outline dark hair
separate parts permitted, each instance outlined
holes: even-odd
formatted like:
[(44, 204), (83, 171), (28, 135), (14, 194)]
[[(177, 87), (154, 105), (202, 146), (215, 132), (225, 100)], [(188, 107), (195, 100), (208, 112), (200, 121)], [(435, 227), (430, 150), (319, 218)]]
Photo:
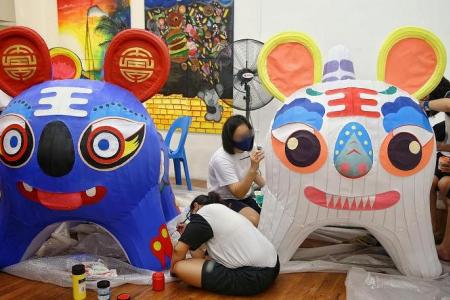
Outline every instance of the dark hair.
[[(429, 94), (429, 98), (428, 100), (430, 101), (442, 98), (446, 95), (446, 93), (450, 91), (450, 81), (444, 77), (443, 77), (437, 87)], [(439, 112), (434, 111), (430, 111), (428, 115), (431, 116), (432, 116), (438, 113)], [(445, 113), (448, 115), (450, 115), (449, 113)]]
[(216, 204), (214, 203), (226, 205), (224, 201), (221, 198), (216, 192), (210, 192), (206, 195), (199, 195), (191, 202), (190, 207), (191, 212), (194, 208), (194, 204), (196, 203), (200, 205)]
[(450, 91), (450, 82), (444, 77), (443, 77), (437, 87), (431, 92), (429, 96), (430, 96), (429, 100), (433, 100), (443, 98), (448, 91)]
[(250, 123), (244, 116), (240, 115), (234, 115), (227, 119), (223, 126), (222, 133), (222, 144), (225, 151), (230, 154), (236, 154), (234, 153), (234, 149), (233, 136), (235, 131), (240, 125), (245, 124), (250, 130), (254, 129)]

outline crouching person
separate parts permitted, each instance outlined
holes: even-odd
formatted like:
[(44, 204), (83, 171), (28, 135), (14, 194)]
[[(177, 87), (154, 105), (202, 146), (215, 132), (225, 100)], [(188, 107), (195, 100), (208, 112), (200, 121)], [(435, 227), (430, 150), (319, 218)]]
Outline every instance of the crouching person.
[[(231, 295), (254, 295), (267, 289), (274, 281), (278, 275), (280, 266), (275, 248), (270, 242), (247, 218), (225, 206), (218, 194), (211, 192), (207, 195), (200, 195), (191, 202), (189, 215), (190, 223), (186, 225), (179, 225), (181, 236), (173, 252), (171, 273), (187, 284), (217, 293)], [(208, 256), (199, 248), (205, 243)], [(191, 251), (192, 258), (186, 259), (187, 251)]]

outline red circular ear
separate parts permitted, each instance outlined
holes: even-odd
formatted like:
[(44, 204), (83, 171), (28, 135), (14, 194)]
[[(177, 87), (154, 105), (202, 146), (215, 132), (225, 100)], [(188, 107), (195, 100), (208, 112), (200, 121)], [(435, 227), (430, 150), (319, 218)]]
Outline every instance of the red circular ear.
[(105, 56), (104, 71), (104, 77), (105, 81), (118, 85), (132, 92), (142, 101), (147, 100), (159, 91), (165, 83), (168, 77), (170, 69), (170, 60), (169, 51), (164, 41), (154, 34), (145, 30), (135, 29), (129, 29), (121, 32), (114, 37), (108, 48)]
[(49, 52), (45, 41), (40, 37), (38, 33), (31, 29), (25, 27), (17, 26), (4, 29), (0, 31), (0, 89), (11, 96), (15, 96), (32, 86), (47, 80), (51, 80), (51, 64)]

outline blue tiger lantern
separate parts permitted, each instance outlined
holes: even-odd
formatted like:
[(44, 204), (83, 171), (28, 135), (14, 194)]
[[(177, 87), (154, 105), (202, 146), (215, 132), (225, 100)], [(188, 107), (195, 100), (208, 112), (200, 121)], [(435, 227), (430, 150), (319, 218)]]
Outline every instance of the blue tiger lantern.
[(105, 57), (105, 82), (81, 79), (51, 80), (51, 69), (49, 52), (42, 38), (33, 30), (23, 27), (13, 27), (0, 31), (0, 88), (14, 97), (0, 117), (0, 184), (1, 188), (0, 211), (0, 268), (17, 263), (33, 254), (49, 235), (56, 224), (66, 221), (86, 221), (98, 224), (114, 236), (133, 265), (141, 268), (160, 270), (169, 268), (172, 251), (172, 246), (165, 223), (176, 216), (178, 212), (168, 178), (168, 163), (167, 150), (161, 137), (141, 101), (148, 99), (159, 90), (167, 79), (170, 66), (168, 50), (163, 41), (149, 32), (133, 29), (124, 31), (113, 38)]

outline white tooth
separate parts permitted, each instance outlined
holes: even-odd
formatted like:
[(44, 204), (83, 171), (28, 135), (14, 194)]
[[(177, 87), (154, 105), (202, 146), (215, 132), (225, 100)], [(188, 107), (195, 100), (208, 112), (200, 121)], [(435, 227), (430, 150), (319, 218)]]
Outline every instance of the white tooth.
[(344, 196), (341, 196), (341, 207), (343, 208), (345, 205), (347, 201), (348, 205), (350, 205), (348, 202), (348, 197)]
[(92, 188), (91, 188), (85, 191), (86, 195), (90, 197), (94, 197), (96, 194), (96, 188), (94, 187)]
[(363, 204), (363, 208), (364, 206), (365, 208), (368, 201), (368, 197), (362, 197)]
[(356, 207), (359, 207), (362, 197), (355, 197), (356, 205)]
[(29, 185), (24, 182), (23, 181), (23, 186), (25, 190), (29, 192), (33, 191), (33, 188)]
[(330, 202), (330, 207), (335, 207), (335, 204), (336, 206), (338, 200), (338, 196), (332, 195)]
[(348, 200), (348, 204), (350, 208), (351, 208), (355, 199), (355, 197), (349, 197), (347, 198)]
[(330, 194), (326, 194), (326, 198), (327, 208), (330, 204), (330, 201), (332, 204), (332, 200), (333, 196)]
[(371, 209), (372, 208), (374, 204), (375, 200), (375, 196), (370, 196), (369, 199)]

